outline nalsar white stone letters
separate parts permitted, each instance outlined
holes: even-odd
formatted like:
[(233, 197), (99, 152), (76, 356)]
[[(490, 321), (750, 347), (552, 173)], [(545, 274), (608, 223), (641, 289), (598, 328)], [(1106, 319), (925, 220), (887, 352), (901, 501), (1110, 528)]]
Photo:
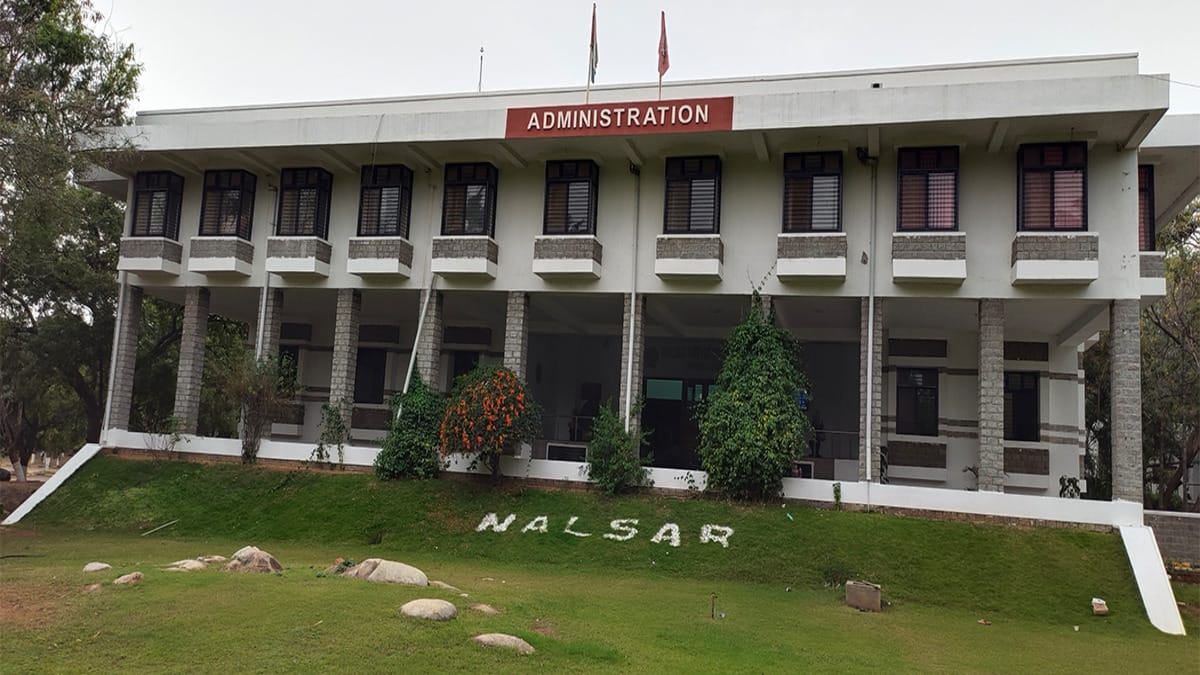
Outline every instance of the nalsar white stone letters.
[[(639, 535), (639, 519), (633, 518), (611, 520), (608, 524), (609, 531), (602, 534), (602, 538), (619, 542), (630, 541)], [(703, 524), (700, 529), (698, 540), (699, 544), (718, 544), (724, 548), (728, 548), (730, 539), (734, 533), (734, 528), (716, 524)], [(517, 515), (510, 513), (502, 519), (494, 512), (485, 515), (476, 528), (477, 532), (491, 531), (497, 533), (505, 533), (517, 520)], [(683, 537), (680, 526), (674, 523), (666, 523), (660, 526), (650, 540), (654, 545), (663, 543), (676, 548), (681, 547)], [(577, 537), (584, 538), (593, 536), (592, 528), (581, 521), (580, 516), (570, 516), (565, 522), (562, 533)], [(520, 534), (533, 533), (541, 534), (549, 532), (551, 528), (551, 518), (546, 515), (538, 515), (527, 522), (520, 530)]]

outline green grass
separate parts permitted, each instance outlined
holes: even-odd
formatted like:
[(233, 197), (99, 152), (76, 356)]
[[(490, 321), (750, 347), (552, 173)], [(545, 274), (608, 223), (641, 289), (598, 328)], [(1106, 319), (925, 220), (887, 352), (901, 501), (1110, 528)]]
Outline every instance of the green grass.
[[(175, 463), (148, 463), (97, 457), (21, 524), (33, 534), (3, 533), (3, 555), (0, 561), (0, 600), (38, 598), (30, 607), (0, 611), (6, 642), (5, 667), (17, 672), (89, 670), (313, 670), (365, 666), (371, 670), (484, 670), (764, 672), (793, 671), (1006, 671), (1141, 668), (1181, 673), (1200, 656), (1200, 640), (1162, 636), (1147, 623), (1117, 535), (1059, 529), (1021, 529), (812, 509), (794, 505), (743, 506), (708, 500), (602, 497), (590, 494), (490, 487), (456, 480), (380, 483), (364, 475), (335, 475)], [(403, 559), (471, 594), (469, 600), (449, 591), (384, 586), (316, 575), (337, 556)], [(164, 573), (158, 567), (178, 558), (230, 551), (254, 543), (274, 553), (287, 569), (279, 576)], [(453, 623), (428, 625), (399, 617), (396, 607), (415, 596), (486, 602), (505, 609), (498, 618), (465, 611)], [(881, 583), (891, 606), (883, 614), (863, 614), (843, 607), (840, 590), (822, 584), (840, 569)], [(81, 595), (83, 563), (97, 559), (148, 575), (142, 585)], [(539, 652), (529, 659), (475, 648), (466, 638), (487, 631), (513, 632), (534, 644)], [(629, 542), (601, 539), (613, 518), (639, 518), (639, 534)], [(697, 541), (704, 522), (734, 527), (729, 549)], [(474, 532), (484, 512), (519, 516), (507, 533)], [(685, 540), (678, 550), (649, 540), (663, 522), (679, 523)], [(550, 516), (550, 533), (520, 534), (520, 527), (541, 513)], [(1107, 599), (1113, 615), (1092, 618), (1088, 603), (1093, 594)], [(579, 539), (561, 532), (571, 514), (592, 537)], [(710, 592), (726, 619), (708, 619)], [(140, 532), (177, 518), (180, 522), (145, 538)], [(1193, 613), (1186, 618), (1191, 635), (1200, 631)]]

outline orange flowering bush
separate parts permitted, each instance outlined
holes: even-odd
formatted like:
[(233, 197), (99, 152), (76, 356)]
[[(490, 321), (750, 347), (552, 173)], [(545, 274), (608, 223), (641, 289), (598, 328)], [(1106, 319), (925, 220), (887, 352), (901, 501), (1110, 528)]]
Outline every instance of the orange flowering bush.
[(472, 467), (482, 460), (490, 470), (495, 482), (500, 478), (500, 456), (511, 453), (519, 444), (534, 440), (541, 432), (542, 410), (527, 391), (525, 384), (512, 370), (496, 365), (481, 365), (458, 379), (449, 400), (440, 428), (440, 439), (443, 458), (450, 454), (464, 454), (472, 457)]

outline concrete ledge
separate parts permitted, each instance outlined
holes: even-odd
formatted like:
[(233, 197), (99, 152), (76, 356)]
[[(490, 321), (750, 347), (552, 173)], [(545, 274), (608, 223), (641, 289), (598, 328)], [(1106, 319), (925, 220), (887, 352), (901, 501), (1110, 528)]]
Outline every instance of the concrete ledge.
[(845, 232), (815, 232), (813, 233), (782, 233), (777, 236), (777, 252), (776, 275), (782, 280), (825, 279), (844, 279), (846, 274), (847, 242)]
[(181, 271), (182, 248), (180, 242), (160, 237), (122, 237), (117, 270), (142, 274), (169, 276), (178, 276)]
[(546, 235), (536, 237), (534, 241), (534, 257), (531, 270), (536, 274), (545, 277), (561, 276), (595, 278), (600, 277), (603, 247), (594, 235)]
[(432, 241), (432, 257), (431, 268), (433, 273), (445, 276), (482, 276), (494, 279), (497, 273), (498, 261), (498, 244), (491, 237), (479, 235), (470, 236), (444, 236), (434, 237)]
[(1033, 284), (1089, 284), (1099, 277), (1099, 263), (1095, 260), (1019, 260), (1013, 263), (1011, 270), (1011, 281), (1012, 285)]
[(273, 273), (323, 276), (327, 277), (330, 269), (331, 245), (325, 240), (315, 237), (270, 237), (267, 246), (266, 271)]
[(967, 273), (966, 259), (947, 259), (943, 260), (931, 259), (893, 259), (892, 263), (893, 281), (899, 283), (939, 283), (960, 285), (965, 281)]
[(251, 243), (238, 237), (220, 236), (205, 236), (190, 238), (188, 271), (209, 274), (233, 274), (249, 276), (253, 270), (254, 248)]
[(845, 256), (836, 258), (778, 258), (776, 265), (776, 274), (782, 281), (798, 281), (806, 279), (824, 279), (845, 280), (847, 263)]
[(676, 235), (663, 234), (657, 236), (655, 274), (664, 278), (687, 278), (720, 280), (723, 269), (723, 243), (720, 234)]
[(401, 237), (356, 237), (349, 239), (347, 266), (347, 272), (361, 276), (378, 275), (386, 275), (407, 278), (411, 276), (411, 267), (413, 255), (413, 247), (409, 241)]

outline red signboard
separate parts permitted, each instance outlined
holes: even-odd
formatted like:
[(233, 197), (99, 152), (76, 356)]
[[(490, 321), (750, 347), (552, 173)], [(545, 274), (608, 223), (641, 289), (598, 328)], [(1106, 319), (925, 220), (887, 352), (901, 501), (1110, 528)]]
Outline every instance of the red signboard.
[(586, 136), (654, 134), (731, 130), (732, 126), (733, 97), (682, 99), (656, 101), (517, 108), (508, 109), (506, 131), (506, 138), (540, 138)]

